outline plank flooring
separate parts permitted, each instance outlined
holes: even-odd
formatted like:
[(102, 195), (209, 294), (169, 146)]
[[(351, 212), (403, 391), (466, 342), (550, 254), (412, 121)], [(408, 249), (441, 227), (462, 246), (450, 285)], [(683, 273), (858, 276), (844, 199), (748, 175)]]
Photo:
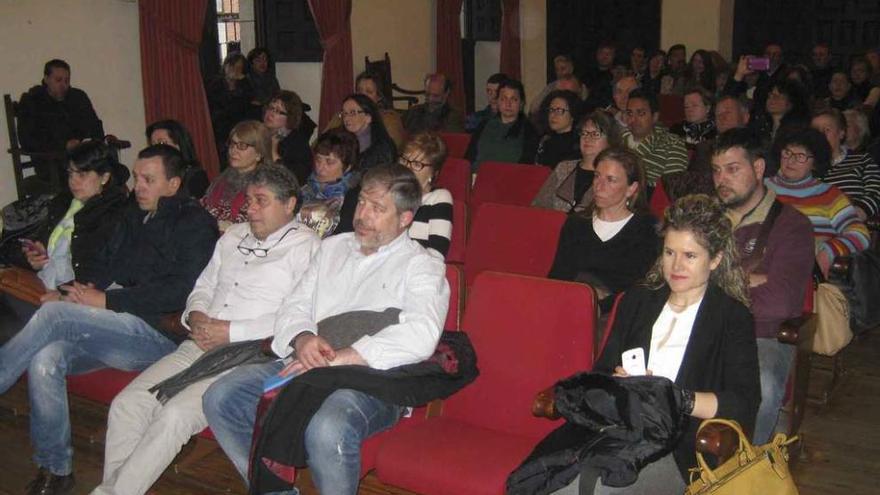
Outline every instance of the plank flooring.
[[(805, 449), (793, 472), (802, 495), (836, 494), (859, 495), (877, 494), (880, 475), (880, 375), (880, 330), (876, 330), (852, 343), (842, 354), (846, 370), (830, 402), (826, 406), (810, 405), (802, 430), (805, 441)], [(21, 381), (0, 398), (0, 495), (16, 495), (24, 493), (24, 487), (34, 474), (28, 430), (26, 386)], [(244, 495), (245, 489), (230, 463), (217, 447), (195, 463), (185, 461), (195, 448), (191, 442), (183, 450), (173, 466), (167, 470), (153, 488), (151, 493), (177, 495), (227, 493)], [(97, 485), (101, 477), (106, 407), (83, 399), (71, 397), (73, 443), (75, 454), (76, 495), (84, 495)], [(386, 488), (369, 477), (361, 486), (360, 495), (397, 494), (396, 490)], [(811, 378), (811, 387), (816, 391), (826, 383), (827, 373), (816, 372)], [(314, 494), (306, 475), (304, 482), (304, 495)]]

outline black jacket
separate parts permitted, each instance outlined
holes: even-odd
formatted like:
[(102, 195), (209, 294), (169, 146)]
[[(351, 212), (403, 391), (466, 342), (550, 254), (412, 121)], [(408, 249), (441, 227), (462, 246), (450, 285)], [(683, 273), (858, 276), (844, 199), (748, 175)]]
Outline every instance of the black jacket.
[(82, 90), (70, 87), (63, 101), (58, 101), (50, 97), (44, 84), (33, 87), (20, 98), (18, 120), (19, 141), (24, 149), (31, 151), (63, 151), (68, 140), (89, 138), (101, 140), (104, 136), (104, 130), (101, 121), (98, 117), (87, 94)]
[[(516, 137), (522, 135), (523, 140), (523, 144), (520, 157), (517, 163), (528, 164), (534, 164), (540, 137), (527, 117), (521, 112), (517, 120), (510, 129), (507, 136), (510, 137)], [(488, 123), (492, 118), (483, 120), (474, 132), (472, 136), (465, 154), (465, 158), (472, 163), (476, 158), (480, 139), (485, 128)]]
[[(749, 432), (753, 429), (761, 396), (757, 355), (753, 318), (746, 307), (723, 292), (720, 288), (710, 283), (697, 314), (692, 331), (675, 383), (678, 387), (697, 392), (714, 392), (718, 399), (717, 417), (735, 419)], [(594, 366), (593, 371), (611, 374), (616, 366), (621, 365), (621, 352), (638, 347), (644, 348), (646, 364), (649, 359), (652, 328), (670, 293), (669, 287), (654, 290), (640, 287), (630, 289), (622, 299), (607, 343), (601, 356)], [(689, 417), (683, 435), (673, 451), (683, 479), (687, 480), (687, 470), (696, 465), (695, 452), (695, 440), (699, 420)]]
[(282, 164), (294, 173), (301, 186), (306, 184), (309, 176), (313, 168), (313, 157), (309, 142), (316, 126), (313, 120), (303, 113), (301, 122), (298, 128), (294, 130), (278, 143), (278, 150)]
[[(96, 257), (95, 265), (108, 267), (92, 281), (97, 288), (104, 290), (114, 282), (123, 287), (106, 291), (106, 308), (114, 311), (129, 313), (139, 317), (155, 328), (159, 327), (161, 315), (182, 310), (196, 280), (212, 255), (218, 235), (216, 220), (201, 207), (197, 201), (180, 195), (161, 198), (155, 215), (144, 224), (145, 212), (132, 202), (124, 212), (122, 220), (108, 244)], [(172, 340), (179, 342), (180, 338), (166, 334)]]
[(381, 139), (377, 139), (373, 141), (368, 149), (358, 154), (358, 170), (364, 173), (368, 170), (377, 166), (397, 163), (398, 159), (396, 146), (389, 136)]

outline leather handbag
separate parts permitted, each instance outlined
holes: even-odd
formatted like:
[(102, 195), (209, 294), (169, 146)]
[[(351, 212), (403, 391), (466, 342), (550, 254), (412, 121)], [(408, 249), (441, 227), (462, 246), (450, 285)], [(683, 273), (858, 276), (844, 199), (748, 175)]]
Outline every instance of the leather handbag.
[(827, 356), (833, 356), (851, 342), (853, 335), (850, 326), (850, 314), (848, 300), (838, 286), (828, 282), (818, 284), (815, 296), (816, 329), (813, 344), (813, 352)]
[(798, 495), (798, 490), (789, 471), (787, 445), (795, 441), (797, 437), (787, 439), (784, 434), (777, 434), (770, 443), (759, 446), (752, 445), (737, 422), (724, 419), (709, 419), (702, 422), (700, 430), (710, 424), (721, 424), (732, 428), (739, 437), (739, 447), (732, 457), (715, 469), (709, 467), (701, 453), (696, 453), (698, 467), (691, 470), (691, 481), (684, 495), (710, 494), (717, 495)]

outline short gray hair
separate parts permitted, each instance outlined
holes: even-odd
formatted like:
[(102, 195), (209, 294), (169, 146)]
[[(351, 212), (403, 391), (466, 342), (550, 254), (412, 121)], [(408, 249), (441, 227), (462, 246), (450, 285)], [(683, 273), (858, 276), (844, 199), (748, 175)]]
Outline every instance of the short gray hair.
[(266, 187), (272, 191), (278, 200), (285, 202), (291, 198), (299, 196), (300, 188), (298, 181), (293, 173), (283, 166), (275, 164), (271, 164), (256, 168), (247, 178), (245, 186), (261, 186)]
[(367, 171), (363, 177), (361, 185), (362, 191), (378, 185), (391, 193), (398, 213), (409, 211), (415, 213), (421, 205), (421, 187), (415, 175), (410, 169), (398, 164), (390, 164), (376, 167)]

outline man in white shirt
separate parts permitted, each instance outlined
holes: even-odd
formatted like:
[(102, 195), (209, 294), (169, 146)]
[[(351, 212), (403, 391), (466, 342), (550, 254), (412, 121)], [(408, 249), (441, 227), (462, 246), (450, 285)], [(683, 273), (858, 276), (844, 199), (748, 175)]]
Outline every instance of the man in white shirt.
[(246, 191), (248, 222), (231, 226), (217, 243), (212, 258), (201, 274), (188, 298), (181, 322), (191, 331), (191, 340), (184, 341), (177, 350), (146, 369), (113, 400), (108, 419), (103, 482), (93, 493), (102, 494), (144, 494), (159, 477), (190, 437), (206, 427), (207, 421), (202, 410), (202, 394), (218, 377), (207, 378), (188, 386), (162, 404), (149, 389), (158, 383), (186, 369), (208, 350), (229, 343), (263, 339), (272, 335), (277, 311), (284, 297), (300, 282), (320, 244), (320, 239), (314, 232), (293, 219), (298, 189), (296, 178), (286, 168), (275, 165), (259, 169), (249, 178)]
[[(417, 180), (411, 171), (399, 165), (372, 168), (364, 176), (354, 220), (354, 232), (337, 235), (324, 240), (314, 262), (299, 285), (285, 301), (277, 317), (272, 349), (281, 358), (296, 350), (296, 359), (287, 364), (281, 361), (260, 365), (242, 366), (215, 382), (204, 395), (203, 406), (214, 435), (243, 477), (247, 477), (249, 452), (257, 407), (265, 379), (281, 374), (299, 373), (318, 367), (341, 365), (361, 365), (383, 370), (422, 361), (431, 356), (438, 342), (448, 306), (449, 288), (445, 278), (445, 265), (440, 254), (425, 249), (406, 234), (420, 203), (421, 193)], [(305, 434), (305, 445), (313, 480), (321, 493), (356, 494), (360, 472), (360, 445), (366, 437), (395, 425), (404, 409), (360, 392), (340, 390), (330, 395), (310, 422)], [(386, 327), (371, 336), (362, 337), (349, 347), (335, 349), (317, 333), (317, 323), (328, 317), (356, 311), (382, 311), (390, 308), (400, 309), (398, 323)]]

